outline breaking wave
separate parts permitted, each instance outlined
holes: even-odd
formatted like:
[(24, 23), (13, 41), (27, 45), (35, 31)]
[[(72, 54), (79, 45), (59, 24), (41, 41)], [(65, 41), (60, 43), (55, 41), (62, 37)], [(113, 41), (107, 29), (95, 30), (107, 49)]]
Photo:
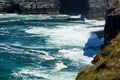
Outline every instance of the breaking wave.
[[(94, 32), (98, 31), (103, 30), (103, 27), (91, 27), (93, 26), (104, 25), (104, 21), (91, 20), (81, 21), (80, 20), (70, 21), (66, 18), (70, 18), (70, 16), (66, 15), (28, 15), (4, 14), (0, 14), (0, 25), (1, 23), (0, 32), (0, 38), (1, 36), (0, 43), (0, 64), (1, 70), (4, 76), (3, 77), (8, 80), (12, 80), (14, 77), (14, 80), (21, 80), (19, 79), (26, 80), (75, 80), (75, 78), (79, 71), (86, 67), (90, 65), (92, 65), (91, 62), (94, 56), (99, 52), (100, 48), (100, 47), (103, 43), (103, 38), (99, 38), (97, 34)], [(4, 75), (7, 74), (9, 75)]]

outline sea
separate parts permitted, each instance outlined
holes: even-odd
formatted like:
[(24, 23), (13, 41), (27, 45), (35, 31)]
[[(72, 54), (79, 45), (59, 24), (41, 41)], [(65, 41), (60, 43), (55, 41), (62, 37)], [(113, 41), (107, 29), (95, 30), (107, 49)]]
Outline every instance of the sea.
[(70, 19), (71, 16), (67, 15), (47, 15), (43, 14), (35, 15), (28, 15), (8, 14), (0, 14), (0, 80), (75, 80), (76, 77), (79, 72), (86, 67), (88, 67), (92, 65), (91, 61), (92, 61), (96, 54), (98, 54), (100, 50), (101, 45), (103, 45), (104, 38), (100, 38), (96, 33), (97, 31), (101, 31), (105, 28), (101, 27), (93, 27), (96, 26), (104, 25), (105, 21), (92, 20), (88, 20), (82, 21), (78, 19)]

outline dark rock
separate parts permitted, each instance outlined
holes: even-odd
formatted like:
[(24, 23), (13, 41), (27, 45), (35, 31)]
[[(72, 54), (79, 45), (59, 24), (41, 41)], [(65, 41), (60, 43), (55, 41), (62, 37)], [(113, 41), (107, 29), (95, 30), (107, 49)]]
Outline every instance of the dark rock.
[(50, 14), (55, 13), (55, 14), (59, 13), (60, 4), (58, 0), (0, 0), (0, 12), (15, 13), (31, 14), (38, 14), (43, 13)]
[(101, 64), (96, 68), (96, 71), (99, 71), (103, 69), (107, 69), (108, 67), (105, 62)]
[(31, 14), (56, 14), (60, 13), (65, 14), (70, 14), (75, 15), (82, 14), (80, 15), (85, 16), (89, 19), (103, 19), (105, 15), (106, 10), (109, 5), (111, 5), (112, 2), (116, 0), (68, 0), (70, 1), (64, 0), (0, 0), (0, 12), (14, 13)]
[(120, 30), (120, 2), (118, 0), (116, 1), (115, 1), (113, 5), (111, 5), (107, 11), (106, 22), (104, 31), (105, 35), (104, 34), (105, 42), (104, 41), (105, 45), (108, 44), (116, 37)]
[(86, 16), (89, 19), (103, 19), (105, 17), (105, 13), (108, 6), (112, 4), (110, 3), (114, 3), (112, 2), (116, 0), (69, 0), (69, 2), (66, 0), (0, 0), (0, 12), (15, 13), (32, 14), (41, 14), (39, 13), (46, 14), (56, 14), (60, 13), (65, 14), (74, 14), (72, 15), (81, 14), (82, 16)]
[(89, 0), (69, 0), (69, 2), (66, 0), (60, 0), (61, 5), (60, 8), (60, 12), (64, 14), (67, 14), (65, 13), (70, 14), (82, 14), (86, 15), (89, 7), (89, 2), (88, 4)]
[(106, 15), (106, 11), (108, 7), (109, 6), (116, 0), (89, 0), (89, 8), (87, 18), (90, 19), (104, 19), (105, 15)]
[(100, 57), (100, 55), (96, 55), (94, 59), (92, 61), (93, 64), (97, 63), (99, 61)]

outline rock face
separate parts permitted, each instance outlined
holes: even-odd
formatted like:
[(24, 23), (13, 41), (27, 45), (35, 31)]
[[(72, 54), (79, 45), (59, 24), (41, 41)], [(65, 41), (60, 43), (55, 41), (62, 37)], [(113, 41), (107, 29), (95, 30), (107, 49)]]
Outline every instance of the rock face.
[(0, 12), (14, 13), (12, 12), (14, 12), (26, 14), (30, 13), (33, 14), (37, 14), (41, 13), (45, 14), (49, 14), (53, 13), (54, 14), (58, 13), (67, 14), (86, 14), (88, 9), (88, 0), (69, 0), (69, 2), (66, 0), (0, 0), (0, 9), (1, 7)]
[(108, 7), (109, 6), (116, 0), (89, 0), (89, 8), (87, 16), (88, 19), (103, 19), (104, 18), (106, 14), (105, 14)]
[(107, 7), (113, 3), (113, 1), (116, 1), (114, 0), (69, 0), (69, 2), (66, 0), (0, 0), (0, 12), (14, 13), (14, 12), (18, 13), (29, 14), (37, 14), (41, 13), (46, 14), (56, 14), (60, 13), (65, 14), (83, 14), (89, 19), (97, 19), (104, 18)]
[(119, 32), (120, 32), (120, 4), (119, 0), (116, 0), (114, 4), (112, 6), (111, 5), (107, 11), (106, 21), (105, 28), (104, 33), (105, 31), (105, 37), (104, 35), (105, 39), (105, 45), (111, 43)]
[(41, 14), (39, 13), (48, 14), (56, 14), (60, 13), (65, 14), (80, 14), (84, 15), (89, 19), (97, 19), (104, 18), (107, 7), (112, 3), (114, 3), (112, 2), (116, 0), (69, 0), (70, 1), (64, 0), (0, 0), (0, 12), (14, 13), (17, 12), (15, 13), (31, 14)]
[(0, 12), (14, 13), (15, 11), (15, 13), (30, 14), (39, 14), (41, 13), (46, 14), (44, 13), (49, 14), (55, 13), (54, 14), (60, 13), (59, 12), (60, 4), (58, 0), (0, 0)]

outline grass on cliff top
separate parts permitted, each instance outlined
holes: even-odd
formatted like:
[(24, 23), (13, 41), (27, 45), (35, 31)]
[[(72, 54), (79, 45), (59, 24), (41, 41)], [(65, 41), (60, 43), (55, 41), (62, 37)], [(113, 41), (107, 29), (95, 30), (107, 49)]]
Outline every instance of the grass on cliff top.
[(79, 73), (76, 79), (77, 80), (120, 80), (120, 33), (115, 39), (115, 41), (111, 44), (107, 46), (102, 50), (98, 56), (99, 56), (98, 61), (92, 66), (83, 70), (83, 71)]

